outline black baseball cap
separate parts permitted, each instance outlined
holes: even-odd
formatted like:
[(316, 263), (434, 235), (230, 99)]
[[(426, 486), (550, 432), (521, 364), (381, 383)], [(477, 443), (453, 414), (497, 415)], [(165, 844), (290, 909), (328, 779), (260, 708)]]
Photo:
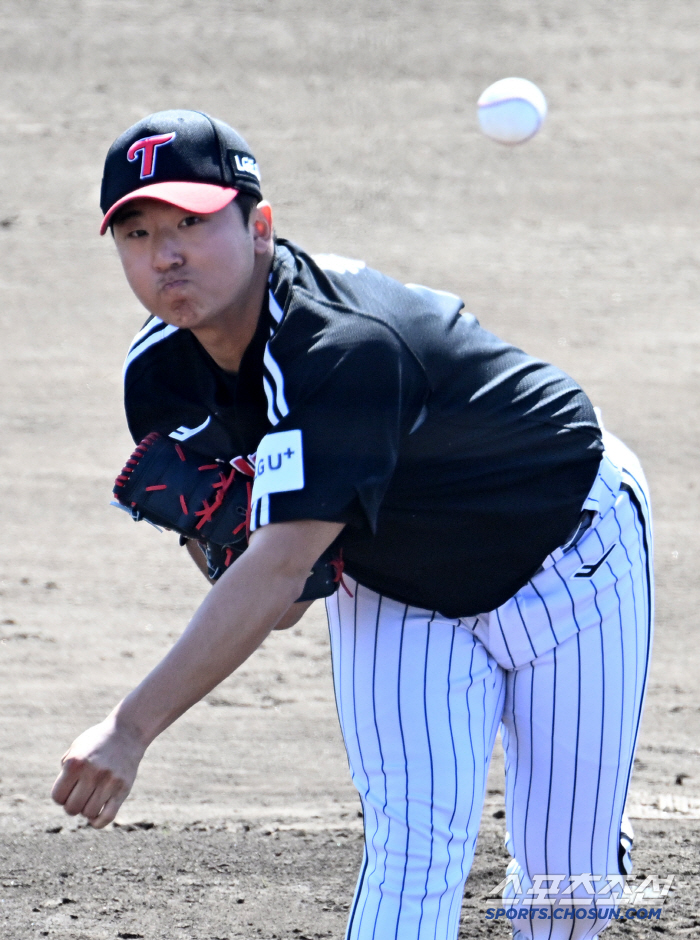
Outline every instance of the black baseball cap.
[(168, 110), (152, 114), (132, 126), (115, 140), (107, 154), (102, 182), (100, 205), (104, 216), (99, 234), (104, 234), (114, 213), (127, 202), (137, 198), (150, 198), (166, 202), (189, 211), (207, 213), (221, 210), (241, 192), (251, 194), (261, 201), (260, 174), (257, 163), (247, 143), (233, 128), (203, 112), (187, 110)]

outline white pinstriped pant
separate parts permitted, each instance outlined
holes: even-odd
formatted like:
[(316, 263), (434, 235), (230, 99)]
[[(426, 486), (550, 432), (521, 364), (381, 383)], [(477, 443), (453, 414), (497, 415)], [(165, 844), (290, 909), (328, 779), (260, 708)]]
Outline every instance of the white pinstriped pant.
[[(514, 598), (488, 615), (456, 621), (390, 600), (348, 579), (353, 598), (340, 591), (327, 601), (337, 705), (353, 780), (360, 794), (364, 811), (365, 852), (348, 926), (347, 940), (453, 940), (457, 936), (464, 883), (472, 861), (482, 810), (489, 762), (499, 722), (506, 756), (507, 845), (525, 891), (535, 875), (619, 874), (618, 850), (620, 825), (628, 787), (645, 689), (652, 628), (651, 545), (646, 484), (636, 459), (620, 442), (606, 434), (606, 455), (586, 506), (598, 510), (593, 523), (574, 547), (552, 553), (542, 568)], [(608, 921), (570, 919), (514, 921), (515, 937), (555, 940), (591, 940)]]

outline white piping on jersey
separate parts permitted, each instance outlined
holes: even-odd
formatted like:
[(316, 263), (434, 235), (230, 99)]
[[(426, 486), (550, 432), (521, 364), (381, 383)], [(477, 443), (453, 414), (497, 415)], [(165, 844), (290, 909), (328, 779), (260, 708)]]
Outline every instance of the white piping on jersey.
[(269, 307), (271, 315), (278, 325), (284, 316), (284, 312), (273, 294), (272, 290), (269, 290)]
[[(125, 361), (123, 369), (123, 376), (124, 378), (131, 363), (143, 352), (148, 348), (171, 335), (180, 328), (174, 325), (170, 325), (150, 336), (134, 348), (132, 347)], [(158, 321), (157, 325), (163, 321)]]
[(271, 422), (275, 425), (279, 422), (279, 418), (275, 417), (273, 421), (272, 413), (276, 410), (280, 417), (285, 417), (289, 412), (284, 393), (284, 381), (282, 373), (279, 366), (273, 357), (269, 349), (269, 344), (267, 344), (264, 353), (263, 361), (275, 386), (275, 394), (273, 399), (272, 394), (273, 390), (269, 383), (264, 381), (264, 386), (268, 401), (268, 416)]
[(279, 420), (274, 410), (274, 393), (270, 385), (265, 376), (263, 376), (263, 385), (268, 404), (267, 415), (269, 421), (274, 427), (279, 421)]
[[(269, 343), (265, 346), (263, 361), (267, 374), (263, 376), (262, 382), (267, 400), (267, 417), (273, 427), (277, 425), (282, 417), (286, 416), (289, 412), (284, 393), (284, 380), (280, 367), (270, 352)], [(251, 531), (268, 524), (270, 520), (270, 502), (269, 497), (267, 493), (254, 503), (251, 512)], [(268, 292), (270, 314), (274, 322), (271, 326), (270, 337), (274, 335), (276, 326), (280, 324), (284, 316), (284, 312), (270, 288)]]
[(134, 338), (129, 348), (128, 352), (130, 353), (142, 340), (146, 336), (155, 328), (163, 324), (163, 321), (159, 318), (154, 316), (148, 320), (144, 326)]

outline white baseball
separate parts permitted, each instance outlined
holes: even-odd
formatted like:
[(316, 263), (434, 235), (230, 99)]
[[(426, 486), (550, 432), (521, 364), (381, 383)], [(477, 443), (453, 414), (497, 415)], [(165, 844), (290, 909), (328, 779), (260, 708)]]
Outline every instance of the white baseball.
[(483, 134), (500, 143), (511, 145), (522, 143), (532, 138), (539, 130), (543, 123), (547, 113), (547, 104), (544, 94), (534, 83), (522, 78), (512, 77), (499, 80), (488, 87), (479, 97), (477, 105), (479, 123)]

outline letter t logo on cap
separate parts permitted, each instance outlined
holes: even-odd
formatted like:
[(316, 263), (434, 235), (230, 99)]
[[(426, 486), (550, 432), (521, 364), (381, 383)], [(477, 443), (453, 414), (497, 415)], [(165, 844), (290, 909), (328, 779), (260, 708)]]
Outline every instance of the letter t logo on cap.
[(157, 148), (170, 143), (176, 138), (176, 132), (152, 136), (140, 139), (134, 142), (129, 148), (127, 155), (128, 162), (133, 162), (138, 158), (138, 154), (142, 153), (142, 159), (140, 177), (142, 179), (150, 178), (155, 174), (156, 162)]

